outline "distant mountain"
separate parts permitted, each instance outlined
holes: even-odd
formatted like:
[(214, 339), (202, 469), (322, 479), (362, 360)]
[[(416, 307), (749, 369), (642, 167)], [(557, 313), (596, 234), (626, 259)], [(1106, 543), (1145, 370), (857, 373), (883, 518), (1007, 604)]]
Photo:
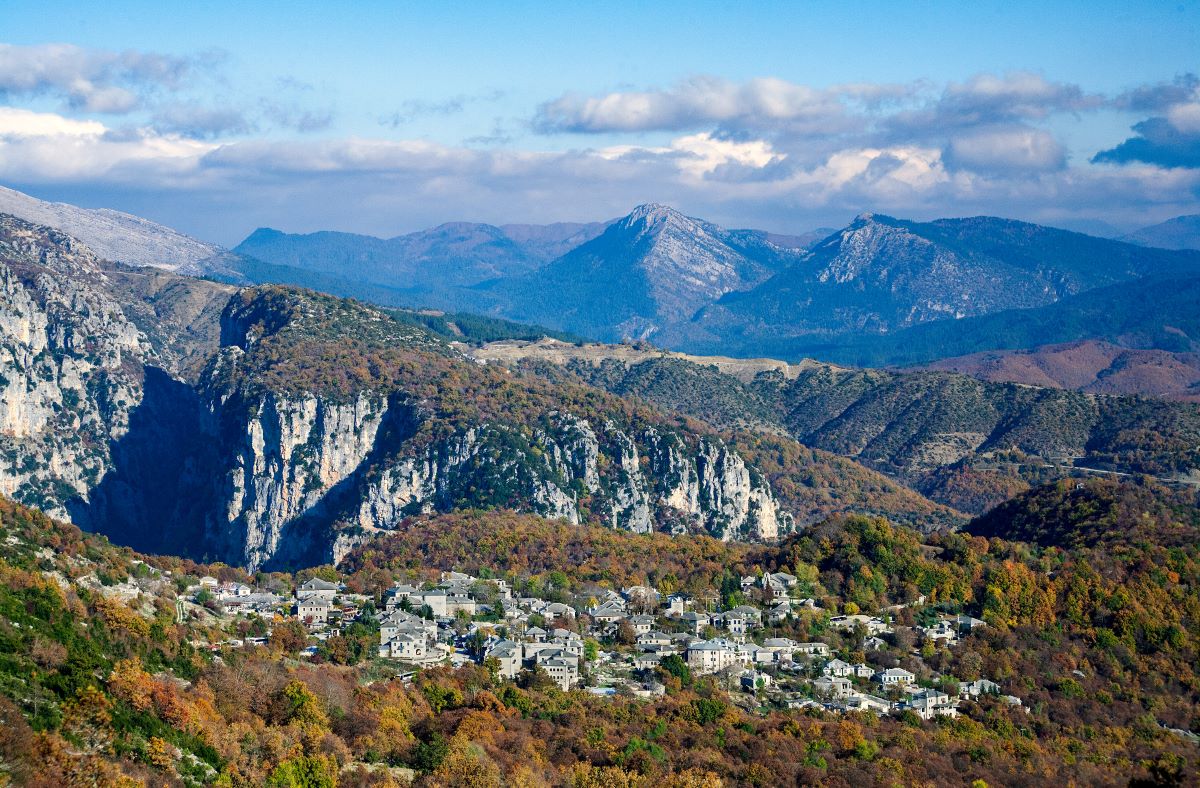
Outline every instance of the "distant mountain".
[(477, 223), (455, 222), (389, 239), (346, 233), (324, 231), (308, 234), (289, 234), (267, 228), (256, 230), (234, 250), (256, 260), (243, 268), (250, 280), (316, 286), (329, 292), (365, 298), (389, 305), (422, 306), (454, 309), (478, 300), (478, 294), (458, 292), (460, 288), (499, 278), (527, 273), (601, 233), (605, 223), (495, 226)]
[(770, 243), (785, 249), (807, 250), (837, 231), (836, 228), (821, 227), (798, 235), (781, 234), (758, 230), (750, 230), (742, 231), (753, 233)]
[(499, 227), (505, 236), (525, 249), (527, 253), (542, 261), (550, 261), (566, 253), (572, 249), (598, 236), (613, 222), (611, 221), (582, 223), (554, 223), (546, 225), (526, 224), (506, 224)]
[(1124, 236), (1121, 240), (1145, 246), (1169, 249), (1185, 249), (1200, 250), (1200, 214), (1177, 217), (1158, 224), (1146, 227)]
[(678, 345), (714, 349), (731, 340), (747, 352), (762, 352), (761, 344), (784, 338), (835, 341), (840, 336), (883, 334), (925, 323), (1044, 306), (1081, 292), (1154, 274), (1200, 272), (1200, 254), (1149, 249), (1021, 222), (985, 217), (919, 223), (866, 213), (810, 250), (803, 258), (751, 290), (727, 295), (670, 338)]
[(996, 350), (944, 359), (926, 365), (926, 369), (959, 372), (992, 382), (1010, 382), (1107, 394), (1133, 394), (1200, 402), (1200, 353), (1173, 353), (1161, 350), (1125, 348), (1098, 340), (1084, 340), (1065, 344), (1049, 345), (1027, 350)]
[(87, 209), (63, 203), (46, 202), (17, 191), (0, 186), (0, 213), (11, 215), (30, 222), (60, 230), (83, 242), (101, 258), (138, 266), (153, 266), (172, 271), (195, 274), (227, 270), (232, 263), (231, 256), (224, 248), (188, 236), (170, 228), (133, 215), (107, 209)]
[[(263, 227), (230, 251), (131, 215), (46, 202), (0, 187), (0, 210), (79, 236), (103, 258), (217, 278), (235, 284), (280, 284), (304, 287), (391, 307), (426, 308), (534, 323), (576, 335), (608, 340), (651, 338), (658, 345), (708, 355), (807, 357), (860, 366), (913, 365), (977, 354), (1094, 340), (1125, 348), (1200, 353), (1200, 251), (1157, 249), (1014, 221), (985, 217), (915, 222), (866, 213), (842, 230), (789, 236), (751, 229), (729, 230), (659, 205), (644, 205), (611, 222), (493, 225), (457, 222), (389, 239), (329, 231), (298, 236)], [(1168, 371), (1163, 357), (1125, 355), (1119, 369), (1098, 368), (1085, 390), (1187, 394), (1189, 361)], [(1029, 359), (964, 360), (962, 370), (1025, 381)], [(1045, 363), (1061, 364), (1061, 352), (1050, 350)], [(1166, 225), (1178, 226), (1195, 217), (1181, 217)], [(991, 372), (971, 368), (986, 362)]]
[(1007, 311), (954, 321), (931, 322), (886, 335), (842, 337), (839, 342), (822, 342), (803, 337), (760, 342), (749, 347), (752, 351), (789, 359), (809, 355), (835, 362), (861, 366), (913, 365), (985, 351), (1030, 348), (1089, 339), (1106, 341), (1124, 347), (1184, 352), (1200, 352), (1200, 274), (1145, 278), (1097, 289), (1038, 308)]
[(727, 293), (755, 286), (800, 257), (796, 252), (771, 244), (760, 231), (732, 231), (682, 214), (666, 206), (647, 203), (609, 226), (603, 233), (537, 271), (497, 282), (487, 290), (497, 301), (499, 310), (510, 318), (538, 322), (601, 338), (647, 337), (666, 325), (688, 320), (696, 310)]
[(1123, 240), (1119, 237), (1123, 235), (1123, 231), (1103, 220), (1092, 218), (1082, 218), (1080, 219), (1066, 219), (1054, 222), (1048, 226), (1055, 227), (1073, 232), (1101, 238)]

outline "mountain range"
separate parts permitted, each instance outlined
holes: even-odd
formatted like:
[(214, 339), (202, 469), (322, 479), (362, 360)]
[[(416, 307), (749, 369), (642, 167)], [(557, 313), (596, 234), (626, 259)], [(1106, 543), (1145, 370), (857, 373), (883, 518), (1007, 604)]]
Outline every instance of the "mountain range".
[(960, 522), (962, 515), (848, 459), (776, 436), (767, 445), (751, 433), (725, 432), (589, 386), (481, 364), (407, 314), (395, 317), (363, 303), (285, 286), (241, 287), (107, 262), (65, 233), (0, 215), (0, 413), (0, 492), (146, 551), (212, 558), (248, 567), (309, 565), (337, 559), (353, 546), (425, 512), (503, 508), (634, 531), (702, 532), (727, 539), (769, 540), (836, 510), (882, 513), (928, 528)]
[[(122, 213), (46, 203), (6, 189), (0, 199), (16, 215), (72, 233), (107, 259), (208, 275), (234, 284), (273, 283), (292, 284), (389, 306), (432, 308), (522, 321), (605, 341), (646, 337), (658, 345), (710, 355), (774, 356), (793, 361), (808, 356), (855, 366), (921, 365), (958, 356), (1019, 350), (1036, 352), (1045, 345), (1099, 341), (1125, 349), (1191, 353), (1195, 350), (1194, 308), (1200, 284), (1200, 251), (1155, 248), (989, 217), (913, 222), (866, 212), (842, 229), (790, 237), (761, 230), (729, 230), (656, 204), (641, 205), (621, 219), (589, 223), (495, 225), (457, 222), (388, 239), (343, 233), (288, 234), (263, 227), (230, 251)], [(1127, 365), (1107, 382), (1117, 392), (1188, 394), (1161, 383), (1147, 365)], [(1013, 381), (1027, 381), (1014, 365), (990, 366), (991, 379), (1013, 368)], [(1126, 239), (1153, 244), (1153, 227)], [(1184, 229), (1192, 217), (1179, 217), (1158, 227)], [(1188, 367), (1188, 359), (1171, 359), (1170, 367)]]
[[(486, 315), (387, 308), (288, 285), (247, 285), (173, 273), (209, 259), (141, 267), (106, 259), (68, 232), (0, 215), (0, 492), (144, 550), (215, 559), (253, 568), (303, 566), (337, 559), (355, 546), (427, 513), (499, 508), (635, 531), (659, 530), (768, 541), (839, 511), (882, 514), (927, 530), (956, 525), (1033, 484), (1072, 473), (1147, 474), (1186, 484), (1200, 469), (1200, 409), (1197, 405), (989, 382), (946, 371), (884, 371), (821, 363), (686, 356), (640, 344), (598, 345), (568, 334), (537, 340), (544, 330)], [(1154, 250), (1001, 220), (959, 220), (920, 225), (866, 216), (807, 250), (775, 243), (763, 231), (730, 231), (651, 204), (604, 226), (489, 229), (455, 224), (397, 242), (363, 242), (368, 266), (348, 256), (311, 272), (339, 281), (342, 268), (391, 266), (417, 273), (448, 267), (452, 290), (490, 301), (494, 310), (602, 333), (667, 333), (781, 281), (871, 294), (848, 306), (900, 324), (937, 315), (917, 310), (901, 321), (899, 304), (935, 292), (920, 259), (943, 259), (982, 312), (1026, 298), (1043, 306), (926, 322), (881, 336), (890, 338), (1034, 314), (1093, 298), (1111, 323), (1123, 315), (1109, 301), (1145, 292), (1146, 309), (1177, 303), (1176, 340), (1196, 335), (1191, 253)], [(315, 243), (346, 249), (341, 236), (293, 237), (260, 231), (257, 242), (294, 251), (280, 264), (217, 249), (243, 279), (254, 264), (301, 271), (302, 251)], [(117, 237), (123, 224), (82, 223), (110, 249), (132, 244), (153, 261), (170, 233)], [(387, 257), (392, 246), (421, 252), (425, 265)], [(1110, 362), (1092, 378), (1117, 378), (1119, 348), (1112, 345)], [(1001, 294), (999, 276), (1040, 283)], [(1008, 266), (989, 279), (982, 261), (1004, 255)], [(593, 237), (547, 263), (546, 258), (582, 233)], [(1087, 389), (1088, 383), (1062, 375), (1048, 382)]]
[(730, 294), (705, 308), (687, 324), (677, 328), (672, 344), (698, 349), (736, 348), (750, 352), (788, 348), (787, 356), (857, 345), (870, 347), (915, 326), (944, 325), (952, 333), (960, 332), (952, 324), (1001, 312), (1037, 310), (1096, 289), (1151, 277), (1200, 277), (1200, 253), (1151, 249), (1020, 222), (984, 217), (917, 223), (867, 213), (809, 250), (802, 259), (752, 289)]
[(1173, 218), (1158, 224), (1145, 227), (1122, 237), (1121, 240), (1145, 246), (1173, 249), (1200, 249), (1200, 215), (1186, 215)]
[(346, 233), (322, 232), (303, 235), (287, 234), (264, 228), (255, 231), (233, 251), (275, 266), (334, 277), (347, 282), (394, 288), (428, 300), (421, 306), (444, 306), (444, 290), (530, 272), (601, 233), (607, 223), (495, 226), (478, 223), (456, 222), (388, 239)]
[[(226, 250), (129, 215), (45, 203), (6, 189), (0, 199), (20, 216), (72, 233), (111, 260), (207, 275), (233, 284), (274, 283), (300, 286), (387, 306), (443, 310), (548, 326), (544, 331), (603, 340), (647, 339), (658, 345), (705, 355), (769, 356), (794, 361), (807, 357), (856, 366), (902, 366), (938, 364), (992, 380), (1057, 385), (1097, 392), (1190, 398), (1189, 354), (1199, 350), (1196, 305), (1200, 296), (1200, 251), (1158, 249), (1020, 222), (984, 217), (915, 222), (866, 213), (841, 230), (788, 236), (757, 230), (729, 230), (656, 204), (642, 205), (621, 219), (593, 223), (502, 226), (457, 222), (389, 239), (327, 231), (298, 236), (264, 228), (254, 232), (234, 250)], [(1095, 367), (1101, 354), (1070, 355), (1093, 372), (1067, 371), (1060, 345), (1098, 342), (1124, 350), (1118, 369)], [(1033, 370), (1057, 365), (1056, 376)]]
[[(244, 260), (241, 270), (250, 281), (283, 281), (388, 304), (420, 305), (499, 316), (605, 340), (648, 339), (662, 346), (705, 354), (768, 355), (795, 360), (809, 355), (840, 363), (876, 365), (916, 364), (983, 351), (1032, 349), (1049, 344), (1095, 339), (1130, 348), (1191, 352), (1193, 291), (1200, 282), (1200, 252), (1157, 249), (1014, 221), (984, 217), (918, 223), (867, 213), (826, 236), (788, 237), (755, 230), (728, 230), (656, 204), (647, 204), (612, 222), (523, 229), (455, 224), (390, 240), (322, 233), (301, 237), (260, 230), (236, 248)], [(1162, 387), (1127, 372), (1122, 392), (1153, 393)], [(558, 244), (529, 247), (531, 234)], [(578, 241), (556, 259), (552, 254)]]

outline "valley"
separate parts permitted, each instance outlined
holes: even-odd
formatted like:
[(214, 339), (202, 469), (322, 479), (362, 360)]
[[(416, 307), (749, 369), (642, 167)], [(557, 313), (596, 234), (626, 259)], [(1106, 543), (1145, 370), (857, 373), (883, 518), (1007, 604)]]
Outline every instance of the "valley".
[(6, 2), (0, 9), (0, 788), (976, 788), (1200, 786), (1200, 53), (1200, 3), (537, 3)]
[[(857, 780), (889, 773), (938, 780), (967, 741), (989, 754), (967, 772), (1007, 781), (1034, 762), (1042, 773), (1103, 774), (1103, 760), (1067, 760), (1033, 736), (1018, 757), (1008, 749), (1008, 725), (1026, 721), (1077, 738), (1102, 707), (1116, 725), (1103, 747), (1148, 773), (1184, 774), (1195, 689), (1176, 683), (1116, 689), (1132, 676), (1178, 674), (1190, 657), (1194, 598), (1169, 579), (1193, 577), (1200, 457), (1200, 405), (1187, 401), (1189, 353), (1092, 341), (937, 360), (923, 368), (869, 368), (804, 358), (708, 356), (657, 347), (644, 339), (599, 344), (562, 326), (620, 339), (625, 325), (657, 339), (742, 287), (760, 287), (810, 251), (688, 220), (655, 205), (605, 226), (505, 229), (508, 263), (517, 238), (555, 246), (595, 232), (577, 251), (479, 287), (469, 266), (454, 290), (516, 297), (518, 277), (565, 277), (546, 292), (585, 304), (587, 289), (638, 280), (582, 324), (560, 309), (458, 311), (379, 304), (282, 283), (248, 284), (246, 271), (271, 272), (240, 252), (220, 256), (240, 267), (191, 277), (184, 266), (144, 266), (107, 260), (62, 230), (0, 215), (0, 347), (4, 355), (0, 442), (0, 570), (11, 582), (0, 598), (0, 637), (15, 657), (0, 660), (0, 712), (14, 733), (0, 739), (0, 775), (170, 776), (183, 784), (286, 784), (302, 773), (340, 784), (455, 784), (466, 775), (543, 775), (538, 779), (660, 784), (759, 780), (764, 761), (775, 773)], [(648, 279), (628, 267), (602, 271), (631, 233), (649, 246)], [(618, 756), (573, 750), (579, 713), (600, 724)], [(260, 739), (321, 734), (337, 751), (321, 756), (298, 741), (287, 754), (263, 755)], [(900, 736), (928, 738), (931, 755), (921, 766), (888, 766)], [(779, 757), (732, 751), (718, 719), (733, 723), (745, 747), (767, 736)], [(1094, 279), (1082, 293), (1021, 311), (1033, 313), (1117, 291)], [(1092, 672), (1044, 669), (1048, 641)], [(476, 229), (455, 225), (438, 231), (474, 249)], [(1114, 615), (1111, 602), (1137, 594), (1139, 605)], [(547, 729), (537, 719), (549, 707), (566, 714)], [(882, 335), (942, 330), (938, 320)], [(1161, 380), (1160, 397), (1127, 396)], [(853, 727), (858, 745), (827, 744)], [(699, 741), (715, 753), (699, 762), (689, 755)], [(84, 233), (115, 233), (107, 224), (83, 223)], [(798, 719), (812, 741), (795, 751)], [(680, 279), (680, 261), (696, 263), (695, 277)], [(1144, 276), (1120, 288), (1162, 287)], [(551, 328), (499, 317), (533, 315)], [(470, 732), (487, 717), (491, 741)], [(700, 259), (679, 244), (699, 238)], [(954, 322), (1002, 319), (1004, 310)]]

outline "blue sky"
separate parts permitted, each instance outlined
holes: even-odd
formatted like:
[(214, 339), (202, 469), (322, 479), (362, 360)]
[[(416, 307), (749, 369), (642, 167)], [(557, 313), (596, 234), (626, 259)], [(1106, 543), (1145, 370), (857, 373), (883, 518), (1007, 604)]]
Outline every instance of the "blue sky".
[(0, 182), (39, 196), (137, 212), (213, 241), (232, 244), (261, 224), (299, 232), (327, 228), (391, 235), (444, 221), (532, 222), (597, 219), (621, 214), (639, 202), (660, 201), (726, 224), (794, 232), (839, 223), (866, 209), (919, 218), (985, 212), (1077, 227), (1130, 228), (1200, 208), (1200, 5), (1196, 3), (630, 3), (37, 3), (7, 0), (0, 11)]

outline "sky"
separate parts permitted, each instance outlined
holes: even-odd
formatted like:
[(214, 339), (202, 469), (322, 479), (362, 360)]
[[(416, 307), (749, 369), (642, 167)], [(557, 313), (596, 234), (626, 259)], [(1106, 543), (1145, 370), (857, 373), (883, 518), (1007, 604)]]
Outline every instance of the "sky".
[(419, 3), (33, 2), (6, 0), (0, 6), (0, 183), (38, 197), (135, 213), (230, 247), (261, 225), (293, 232), (340, 230), (388, 237), (449, 221), (539, 223), (611, 219), (644, 202), (660, 202), (723, 225), (795, 233), (842, 224), (865, 210), (918, 219), (988, 213), (1111, 235), (1200, 209), (1200, 3), (800, 2)]

